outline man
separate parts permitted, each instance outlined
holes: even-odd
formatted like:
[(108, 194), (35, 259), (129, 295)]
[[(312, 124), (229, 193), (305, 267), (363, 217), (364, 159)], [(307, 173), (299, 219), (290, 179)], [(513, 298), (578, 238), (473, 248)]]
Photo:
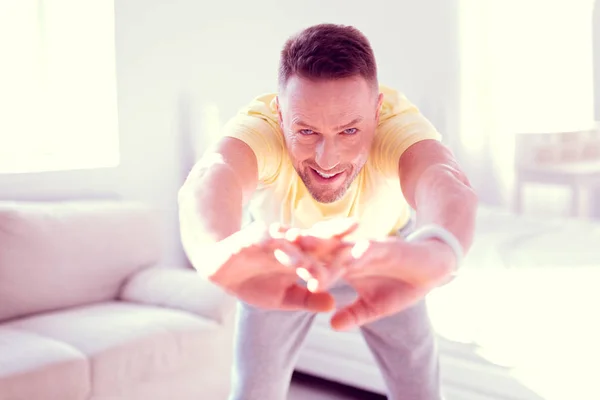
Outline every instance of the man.
[[(179, 194), (183, 245), (196, 270), (239, 299), (231, 400), (285, 400), (298, 350), (316, 314), (337, 309), (331, 320), (332, 329), (341, 330), (359, 327), (379, 364), (392, 400), (435, 400), (441, 398), (434, 338), (423, 299), (430, 290), (449, 281), (472, 241), (477, 198), (449, 150), (441, 144), (438, 132), (403, 95), (378, 84), (375, 58), (368, 40), (354, 27), (326, 24), (309, 27), (287, 41), (281, 53), (278, 94), (259, 96), (226, 125), (225, 134), (213, 149), (194, 167)], [(416, 230), (408, 239), (393, 234), (410, 223), (411, 208), (416, 211)], [(242, 228), (242, 213), (246, 204), (255, 223)], [(335, 304), (350, 293), (356, 298), (348, 304)]]

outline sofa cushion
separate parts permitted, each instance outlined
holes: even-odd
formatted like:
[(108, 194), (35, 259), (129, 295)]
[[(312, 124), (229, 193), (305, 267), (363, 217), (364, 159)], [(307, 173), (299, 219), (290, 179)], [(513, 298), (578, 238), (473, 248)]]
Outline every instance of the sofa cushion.
[(36, 313), (96, 302), (115, 298), (122, 283), (129, 275), (157, 261), (160, 255), (158, 222), (156, 216), (145, 206), (131, 202), (103, 201), (80, 202), (31, 203), (23, 202), (0, 202), (0, 321)]
[[(209, 362), (212, 368), (206, 372), (215, 374), (214, 378), (223, 380), (223, 374), (229, 374), (230, 361), (224, 355), (224, 349), (231, 347), (231, 341), (216, 322), (203, 319), (187, 312), (157, 307), (138, 305), (121, 302), (111, 302), (51, 313), (10, 322), (8, 326), (26, 330), (51, 337), (69, 344), (89, 357), (91, 365), (93, 395), (99, 397), (112, 395), (127, 398), (127, 393), (145, 382), (155, 381), (195, 369)], [(198, 377), (199, 383), (207, 377)]]
[(79, 400), (87, 399), (90, 392), (89, 365), (84, 355), (70, 346), (61, 342), (32, 333), (0, 327), (0, 400), (38, 400), (46, 399)]
[(236, 302), (234, 298), (216, 285), (200, 275), (193, 268), (163, 267), (154, 267), (145, 269), (134, 275), (124, 284), (118, 298), (128, 302), (159, 306), (186, 311), (196, 314), (222, 324), (233, 323)]

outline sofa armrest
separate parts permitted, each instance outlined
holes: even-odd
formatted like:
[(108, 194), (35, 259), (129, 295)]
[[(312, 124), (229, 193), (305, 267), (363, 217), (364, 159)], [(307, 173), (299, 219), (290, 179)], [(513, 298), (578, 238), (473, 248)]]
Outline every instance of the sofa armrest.
[(192, 269), (173, 267), (151, 267), (143, 270), (130, 277), (124, 284), (117, 299), (124, 301), (158, 306), (181, 310), (193, 313), (215, 321), (221, 324), (225, 324), (230, 320), (235, 309), (235, 299), (217, 286), (199, 275)]

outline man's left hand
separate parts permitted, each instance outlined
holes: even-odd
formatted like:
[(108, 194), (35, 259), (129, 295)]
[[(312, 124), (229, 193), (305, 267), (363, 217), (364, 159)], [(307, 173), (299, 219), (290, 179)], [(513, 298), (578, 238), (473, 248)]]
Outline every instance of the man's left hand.
[(434, 288), (444, 284), (450, 279), (455, 267), (455, 256), (451, 248), (443, 242), (434, 239), (417, 242), (407, 242), (397, 237), (379, 241), (361, 241), (339, 253), (334, 263), (344, 272), (342, 277), (358, 292), (358, 299), (350, 305), (337, 311), (332, 318), (331, 325), (335, 330), (344, 330), (359, 326), (399, 312), (415, 304)]

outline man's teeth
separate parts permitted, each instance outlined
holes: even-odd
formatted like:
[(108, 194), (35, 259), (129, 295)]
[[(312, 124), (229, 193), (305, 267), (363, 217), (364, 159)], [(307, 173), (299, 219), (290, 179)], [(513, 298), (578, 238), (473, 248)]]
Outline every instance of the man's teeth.
[(337, 175), (337, 173), (331, 174), (326, 174), (319, 171), (314, 170), (318, 173), (316, 174), (320, 175), (322, 177), (327, 179), (332, 177), (336, 175)]

